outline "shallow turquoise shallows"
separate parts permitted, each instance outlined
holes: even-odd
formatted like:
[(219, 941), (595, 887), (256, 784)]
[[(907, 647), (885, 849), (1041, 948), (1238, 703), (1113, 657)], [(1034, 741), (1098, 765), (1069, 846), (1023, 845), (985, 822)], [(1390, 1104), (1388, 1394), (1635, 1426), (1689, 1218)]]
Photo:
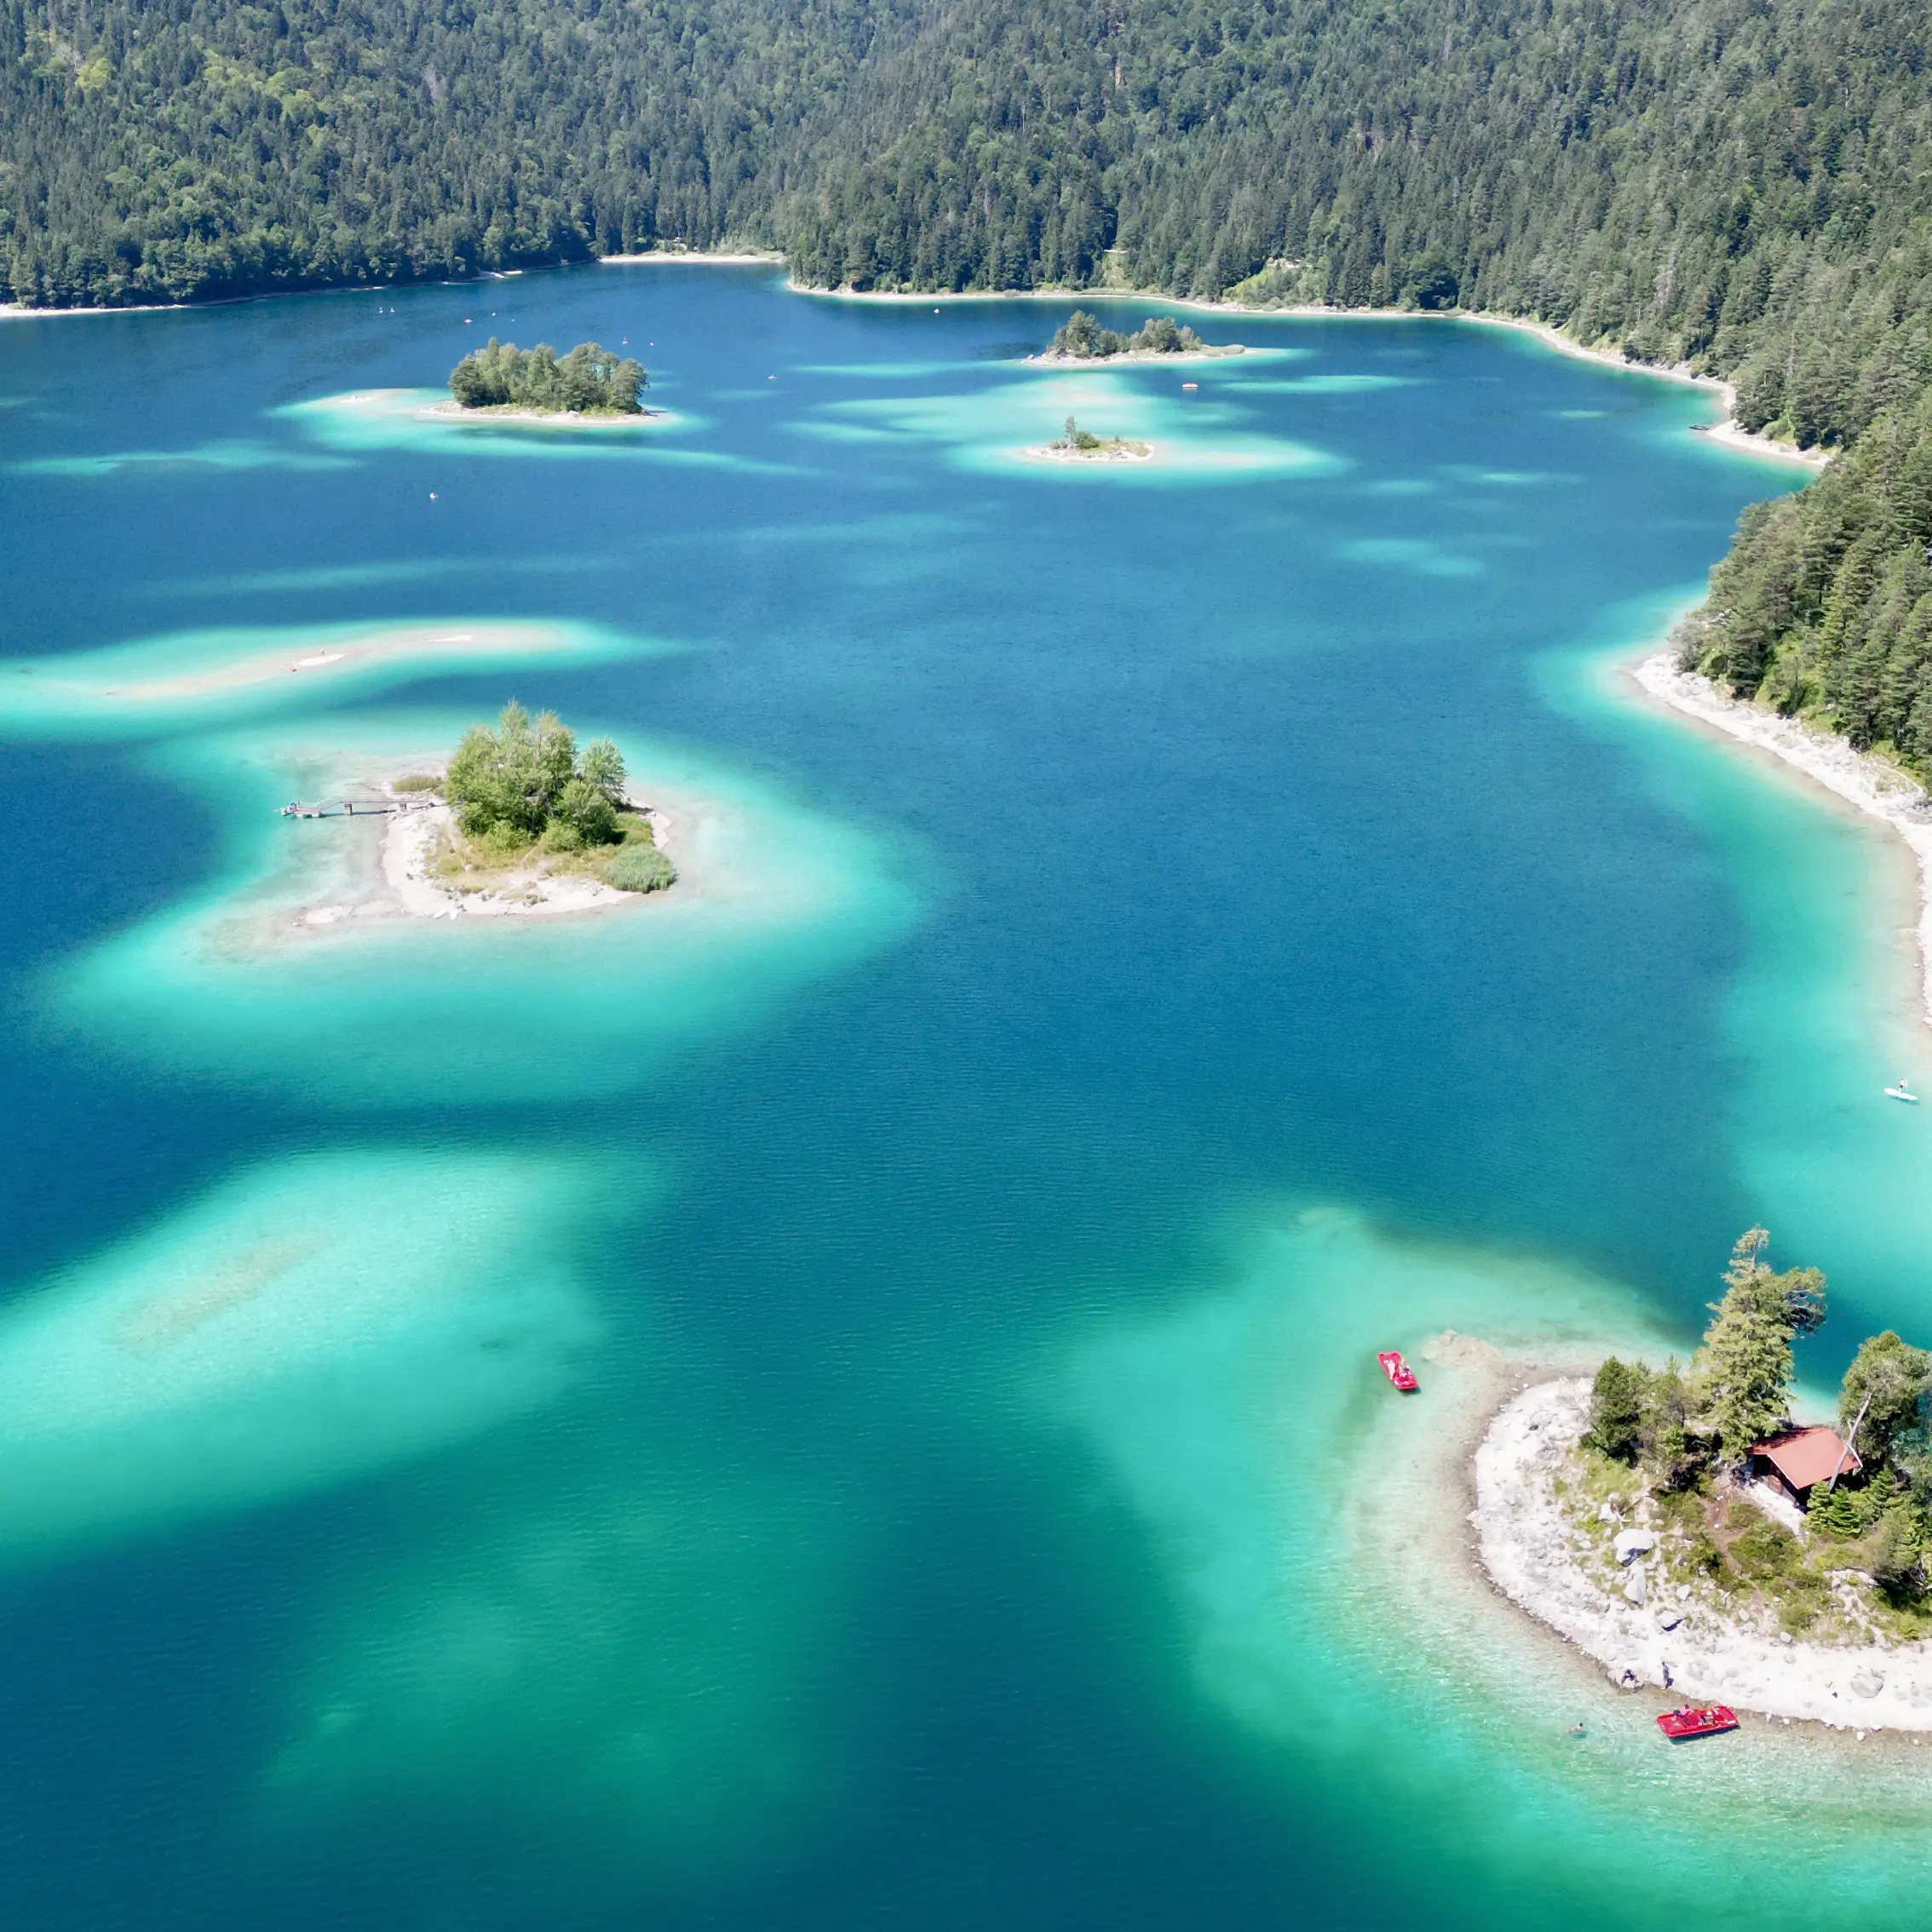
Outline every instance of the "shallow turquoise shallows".
[[(653, 265), (170, 313), (0, 322), (0, 773), (11, 827), (0, 1042), (0, 1923), (34, 1932), (966, 1929), (1860, 1927), (1915, 1922), (1932, 1837), (1929, 1748), (1754, 1728), (1716, 1750), (1672, 1755), (1647, 1720), (1469, 1574), (1458, 1459), (1480, 1350), (1435, 1346), (1421, 1398), (1398, 1408), (1372, 1355), (1455, 1331), (1494, 1344), (1688, 1348), (1733, 1237), (1753, 1220), (1831, 1277), (1834, 1314), (1803, 1365), (1820, 1389), (1873, 1326), (1932, 1341), (1928, 1121), (1880, 1092), (1921, 1058), (1911, 883), (1894, 850), (1783, 775), (1640, 704), (1623, 667), (1693, 597), (1744, 506), (1796, 479), (1695, 435), (1709, 399), (1469, 324), (1194, 317), (1243, 357), (1072, 372), (1029, 367), (1064, 302), (866, 302), (791, 295), (772, 271)], [(356, 831), (275, 808), (410, 768), (512, 696), (618, 740), (653, 800), (700, 830), (688, 891), (584, 921), (358, 921)], [(427, 415), (450, 365), (488, 336), (636, 354), (664, 420), (584, 432)], [(1067, 418), (1153, 446), (1144, 464), (1038, 462)]]

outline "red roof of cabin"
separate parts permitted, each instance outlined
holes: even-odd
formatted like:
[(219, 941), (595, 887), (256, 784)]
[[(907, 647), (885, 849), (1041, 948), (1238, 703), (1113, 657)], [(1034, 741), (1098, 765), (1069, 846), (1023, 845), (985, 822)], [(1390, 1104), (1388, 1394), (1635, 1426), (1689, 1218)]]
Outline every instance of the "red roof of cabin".
[(1855, 1451), (1849, 1450), (1835, 1430), (1823, 1425), (1787, 1430), (1754, 1446), (1753, 1453), (1769, 1461), (1793, 1489), (1803, 1489), (1831, 1479), (1835, 1470), (1842, 1475), (1856, 1473), (1862, 1466)]

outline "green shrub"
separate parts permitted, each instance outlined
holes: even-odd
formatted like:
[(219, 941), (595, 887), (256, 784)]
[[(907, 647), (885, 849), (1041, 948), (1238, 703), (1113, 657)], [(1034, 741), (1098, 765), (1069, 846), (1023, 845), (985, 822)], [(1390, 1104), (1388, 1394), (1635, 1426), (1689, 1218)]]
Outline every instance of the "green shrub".
[(1864, 1565), (1886, 1597), (1897, 1601), (1910, 1601), (1921, 1594), (1924, 1583), (1920, 1542), (1916, 1526), (1906, 1510), (1888, 1510), (1878, 1520), (1864, 1545)]
[(1826, 1587), (1822, 1580), (1809, 1575), (1801, 1575), (1789, 1579), (1780, 1596), (1779, 1615), (1781, 1626), (1794, 1635), (1801, 1635), (1814, 1623), (1826, 1601)]
[(583, 777), (572, 777), (559, 794), (554, 808), (553, 825), (560, 823), (573, 831), (582, 845), (612, 844), (621, 839), (615, 808), (605, 791)]
[(601, 877), (608, 883), (627, 892), (647, 893), (668, 888), (676, 879), (676, 869), (670, 859), (652, 843), (641, 842), (627, 844), (599, 868)]
[(1752, 1582), (1762, 1584), (1774, 1583), (1792, 1574), (1800, 1566), (1801, 1551), (1797, 1538), (1784, 1527), (1768, 1519), (1753, 1524), (1731, 1542), (1730, 1556), (1741, 1573)]
[(1707, 1532), (1699, 1528), (1688, 1538), (1685, 1554), (1689, 1567), (1715, 1578), (1722, 1572), (1724, 1562), (1722, 1551)]
[(507, 819), (488, 825), (474, 836), (476, 843), (492, 857), (509, 858), (527, 850), (534, 841), (529, 831), (516, 821)]
[(1808, 1509), (1808, 1521), (1814, 1531), (1837, 1542), (1855, 1540), (1867, 1526), (1866, 1514), (1860, 1505), (1860, 1494), (1843, 1482), (1827, 1494), (1814, 1490)]

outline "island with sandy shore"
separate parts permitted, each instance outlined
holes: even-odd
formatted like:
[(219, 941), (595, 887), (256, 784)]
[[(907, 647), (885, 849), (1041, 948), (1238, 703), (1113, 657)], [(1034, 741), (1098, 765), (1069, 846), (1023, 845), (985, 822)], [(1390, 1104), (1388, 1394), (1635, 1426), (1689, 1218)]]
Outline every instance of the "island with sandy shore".
[(1592, 1378), (1568, 1376), (1532, 1383), (1504, 1402), (1475, 1452), (1475, 1527), (1482, 1568), (1503, 1595), (1594, 1659), (1620, 1688), (1656, 1688), (1691, 1701), (1719, 1701), (1769, 1717), (1858, 1729), (1932, 1730), (1932, 1445), (1927, 1430), (1932, 1358), (1890, 1331), (1866, 1340), (1843, 1378), (1837, 1426), (1795, 1424), (1789, 1413), (1792, 1339), (1823, 1320), (1823, 1282), (1814, 1269), (1773, 1270), (1763, 1258), (1768, 1236), (1754, 1228), (1739, 1242), (1703, 1343), (1685, 1369), (1607, 1359)]
[(445, 408), (466, 414), (486, 414), (543, 422), (623, 421), (647, 414), (639, 395), (648, 385), (647, 373), (635, 359), (619, 356), (593, 342), (581, 342), (560, 359), (553, 347), (543, 342), (526, 351), (492, 336), (483, 349), (464, 355), (448, 378), (452, 401)]
[(1161, 361), (1237, 356), (1245, 353), (1244, 344), (1213, 345), (1205, 342), (1196, 331), (1165, 315), (1148, 318), (1138, 331), (1124, 335), (1103, 326), (1092, 313), (1078, 309), (1055, 333), (1046, 350), (1034, 360), (1051, 364), (1084, 364), (1100, 361)]
[(573, 733), (548, 711), (533, 717), (514, 702), (505, 707), (495, 727), (473, 726), (442, 769), (405, 773), (333, 808), (291, 803), (283, 808), (288, 817), (364, 816), (385, 822), (377, 862), (389, 901), (377, 896), (303, 908), (297, 923), (312, 929), (386, 910), (416, 917), (522, 916), (584, 911), (664, 891), (676, 883), (676, 867), (659, 842), (658, 814), (628, 796), (624, 759), (608, 739), (577, 748)]
[(1137, 463), (1152, 461), (1155, 454), (1152, 444), (1120, 436), (1101, 437), (1081, 428), (1073, 417), (1067, 417), (1061, 436), (1050, 443), (1026, 450), (1022, 453), (1028, 460), (1060, 463)]

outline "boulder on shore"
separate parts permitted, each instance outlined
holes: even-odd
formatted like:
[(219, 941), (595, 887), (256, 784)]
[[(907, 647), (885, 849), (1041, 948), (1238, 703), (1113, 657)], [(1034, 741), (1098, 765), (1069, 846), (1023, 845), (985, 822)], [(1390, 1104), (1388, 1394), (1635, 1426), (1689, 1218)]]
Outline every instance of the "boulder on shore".
[(1616, 1534), (1613, 1545), (1616, 1561), (1627, 1567), (1637, 1556), (1649, 1553), (1655, 1547), (1656, 1538), (1649, 1531), (1635, 1528), (1627, 1528)]

